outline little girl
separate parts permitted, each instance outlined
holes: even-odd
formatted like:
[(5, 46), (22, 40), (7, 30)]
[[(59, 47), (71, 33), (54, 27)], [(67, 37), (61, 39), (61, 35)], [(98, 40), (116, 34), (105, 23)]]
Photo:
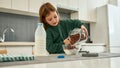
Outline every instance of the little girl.
[[(86, 28), (82, 25), (83, 23), (79, 20), (60, 20), (59, 14), (56, 8), (51, 4), (47, 2), (48, 3), (44, 3), (40, 8), (39, 13), (40, 18), (40, 22), (44, 24), (44, 29), (45, 27), (47, 37), (46, 40), (46, 47), (47, 51), (51, 54), (57, 54), (64, 53), (63, 47), (62, 46), (63, 44), (67, 45), (71, 45), (70, 40), (67, 39), (69, 38), (67, 38), (69, 34), (69, 32), (75, 28), (80, 28), (85, 32), (86, 36), (87, 39), (88, 35), (88, 32)], [(73, 48), (72, 46), (71, 48)]]

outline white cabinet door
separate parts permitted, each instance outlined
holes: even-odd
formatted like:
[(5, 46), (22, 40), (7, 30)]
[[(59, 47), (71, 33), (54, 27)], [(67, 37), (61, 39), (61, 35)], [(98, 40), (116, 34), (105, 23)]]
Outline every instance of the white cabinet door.
[(20, 54), (25, 55), (23, 54), (28, 55), (32, 55), (32, 46), (7, 46), (6, 48), (8, 52), (8, 54), (15, 55), (22, 55)]
[(69, 0), (68, 3), (68, 5), (71, 9), (76, 10), (78, 11), (78, 12), (74, 12), (70, 14), (71, 19), (79, 19), (79, 5), (79, 0), (75, 1), (73, 0)]
[(79, 0), (79, 19), (82, 20), (87, 20), (88, 21), (87, 8), (87, 0)]
[(68, 6), (68, 1), (70, 0), (57, 0), (57, 2), (56, 0), (57, 4), (65, 6)]
[(109, 0), (109, 4), (116, 5), (117, 5), (117, 1), (119, 0)]
[(6, 49), (6, 47), (4, 46), (0, 46), (0, 50)]
[(96, 21), (96, 12), (97, 0), (86, 0), (88, 1), (87, 5), (88, 9), (87, 11), (88, 15), (88, 19), (91, 21)]
[(96, 8), (104, 5), (108, 3), (108, 0), (87, 0), (87, 2), (88, 10), (87, 10), (89, 22), (90, 21), (96, 22), (97, 18), (97, 15)]
[(7, 8), (11, 8), (11, 0), (0, 0), (0, 7)]
[(80, 8), (78, 7), (79, 1), (80, 0), (68, 0), (68, 6), (72, 7), (72, 8), (76, 9)]
[(111, 47), (110, 48), (110, 53), (120, 53), (120, 46), (113, 46)]
[(109, 0), (98, 0), (96, 1), (97, 5), (96, 3), (97, 6), (95, 7), (100, 7), (105, 5), (108, 4)]
[(7, 54), (7, 51), (5, 46), (0, 46), (0, 54)]
[(120, 6), (120, 0), (109, 0), (109, 4), (116, 5), (116, 6)]
[(100, 6), (102, 6), (108, 3), (108, 0), (79, 0), (79, 18), (80, 20), (84, 20), (94, 22), (96, 22), (97, 17), (96, 14), (97, 16), (96, 8)]
[(12, 0), (12, 9), (23, 10), (24, 11), (28, 11), (28, 0)]
[(29, 11), (32, 12), (39, 13), (40, 6), (43, 4), (44, 0), (29, 0)]

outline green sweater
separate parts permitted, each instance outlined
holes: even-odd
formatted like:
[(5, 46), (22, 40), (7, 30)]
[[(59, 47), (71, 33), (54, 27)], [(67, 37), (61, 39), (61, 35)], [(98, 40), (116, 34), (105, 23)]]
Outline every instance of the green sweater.
[(68, 36), (70, 31), (74, 29), (75, 28), (80, 28), (82, 24), (83, 23), (79, 20), (60, 20), (59, 24), (56, 26), (49, 26), (46, 30), (46, 36), (47, 34), (46, 43), (46, 47), (47, 51), (51, 54), (57, 54), (64, 53), (62, 45), (63, 45), (64, 38), (65, 40)]

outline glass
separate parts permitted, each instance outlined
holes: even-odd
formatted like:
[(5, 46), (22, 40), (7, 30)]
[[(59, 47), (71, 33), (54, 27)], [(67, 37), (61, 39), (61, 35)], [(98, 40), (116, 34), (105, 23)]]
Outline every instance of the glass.
[(84, 31), (79, 28), (76, 28), (72, 30), (69, 34), (68, 38), (70, 41), (71, 45), (63, 45), (63, 47), (65, 54), (69, 55), (74, 54), (78, 54), (80, 49), (81, 49), (81, 43), (84, 43), (86, 40), (86, 36)]

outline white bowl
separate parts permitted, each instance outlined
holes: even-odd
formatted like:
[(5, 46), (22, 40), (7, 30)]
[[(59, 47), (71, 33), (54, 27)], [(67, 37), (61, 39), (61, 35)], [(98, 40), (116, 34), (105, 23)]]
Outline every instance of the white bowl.
[(67, 50), (69, 49), (64, 49), (65, 54), (70, 55), (74, 55), (78, 53), (79, 52), (75, 49), (73, 49)]
[(65, 53), (65, 54), (69, 55), (73, 55), (78, 54), (79, 50), (79, 47), (73, 49), (69, 49), (65, 46), (67, 45), (63, 45), (63, 49)]

